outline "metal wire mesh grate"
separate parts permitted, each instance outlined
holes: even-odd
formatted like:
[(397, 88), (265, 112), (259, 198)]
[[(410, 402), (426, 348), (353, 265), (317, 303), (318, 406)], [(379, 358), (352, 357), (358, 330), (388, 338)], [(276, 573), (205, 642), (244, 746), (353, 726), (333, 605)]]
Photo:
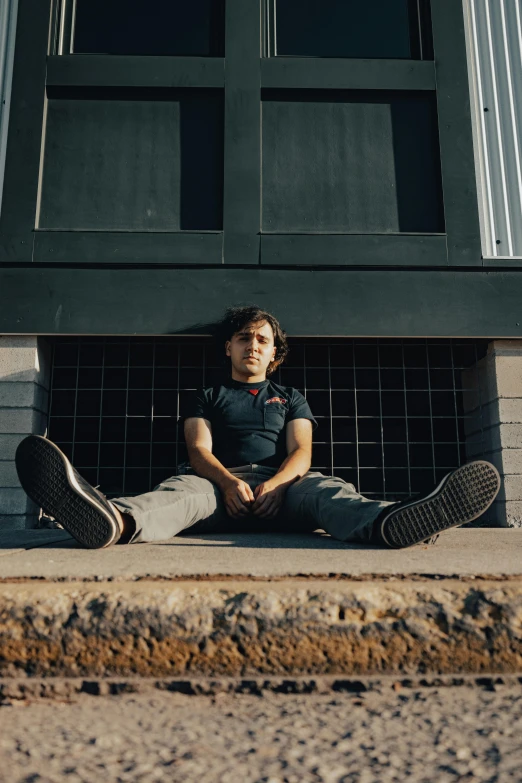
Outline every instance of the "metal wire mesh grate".
[[(312, 468), (328, 475), (334, 474), (354, 484), (366, 496), (392, 500), (428, 490), (451, 469), (466, 461), (466, 433), (473, 429), (467, 393), (480, 400), (479, 377), (473, 369), (486, 350), (486, 341), (317, 338), (292, 338), (288, 359), (271, 379), (283, 385), (296, 387), (305, 395), (320, 426), (314, 432)], [(67, 455), (82, 475), (110, 497), (139, 494), (155, 487), (164, 477), (177, 474), (179, 465), (188, 459), (180, 420), (193, 389), (220, 382), (224, 371), (217, 367), (210, 338), (156, 338), (70, 337), (54, 339), (49, 435)]]

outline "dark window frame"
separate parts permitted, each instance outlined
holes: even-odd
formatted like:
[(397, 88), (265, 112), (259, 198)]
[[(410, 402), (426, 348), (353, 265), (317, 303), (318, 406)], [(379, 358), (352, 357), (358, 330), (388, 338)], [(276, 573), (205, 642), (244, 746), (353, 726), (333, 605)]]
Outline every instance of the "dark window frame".
[[(54, 46), (50, 49), (50, 53), (61, 54), (80, 54), (83, 52), (75, 51), (76, 43), (76, 29), (73, 29), (73, 24), (76, 25), (78, 13), (77, 6), (79, 0), (61, 0), (59, 12), (63, 23), (57, 25), (58, 38)], [(209, 51), (206, 55), (185, 55), (189, 56), (222, 57), (224, 44), (224, 0), (211, 0), (208, 43)], [(84, 51), (85, 54), (95, 55), (103, 53)], [(148, 56), (142, 52), (139, 56)], [(87, 4), (92, 0), (85, 0)]]
[[(406, 0), (408, 12), (411, 55), (411, 60), (433, 60), (433, 45), (429, 15), (429, 0)], [(285, 54), (277, 54), (274, 31), (274, 19), (277, 15), (276, 6), (277, 0), (262, 0), (262, 51), (264, 57), (292, 57), (297, 55)]]

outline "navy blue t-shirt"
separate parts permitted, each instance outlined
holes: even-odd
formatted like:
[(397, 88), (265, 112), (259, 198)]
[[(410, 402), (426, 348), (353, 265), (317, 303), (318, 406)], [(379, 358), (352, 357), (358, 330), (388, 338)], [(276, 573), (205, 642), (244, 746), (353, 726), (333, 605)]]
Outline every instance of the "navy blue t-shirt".
[(278, 468), (287, 457), (285, 424), (290, 421), (302, 418), (310, 420), (314, 430), (318, 425), (304, 396), (296, 388), (281, 386), (268, 379), (252, 383), (240, 382), (231, 378), (222, 384), (197, 390), (190, 400), (184, 419), (198, 417), (210, 420), (212, 431), (212, 453), (227, 468), (255, 463)]

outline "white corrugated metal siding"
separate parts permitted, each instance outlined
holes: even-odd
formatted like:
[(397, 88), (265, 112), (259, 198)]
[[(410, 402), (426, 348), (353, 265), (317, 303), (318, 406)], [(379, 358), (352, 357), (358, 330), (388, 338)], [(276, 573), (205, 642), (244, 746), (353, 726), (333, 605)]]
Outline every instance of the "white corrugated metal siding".
[(18, 0), (0, 0), (0, 209), (1, 209), (7, 137), (7, 131), (11, 90), (13, 58), (14, 53)]
[(474, 137), (481, 216), (483, 255), (487, 257), (522, 257), (522, 0), (464, 0), (464, 8), (467, 24), (467, 39), (470, 86), (474, 119)]

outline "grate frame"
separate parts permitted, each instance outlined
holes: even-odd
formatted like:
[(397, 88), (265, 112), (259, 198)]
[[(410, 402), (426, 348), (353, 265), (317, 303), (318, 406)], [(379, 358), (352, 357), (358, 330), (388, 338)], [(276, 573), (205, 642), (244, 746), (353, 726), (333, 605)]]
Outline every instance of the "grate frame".
[[(279, 384), (296, 387), (307, 399), (320, 426), (314, 431), (311, 469), (344, 478), (366, 497), (399, 500), (431, 489), (446, 473), (467, 460), (466, 439), (467, 421), (478, 414), (464, 410), (464, 395), (471, 390), (482, 401), (478, 369), (474, 374), (473, 389), (466, 387), (472, 369), (486, 353), (487, 340), (432, 339), (322, 338), (289, 338), (290, 351), (286, 362), (271, 378)], [(53, 337), (52, 365), (48, 433), (86, 479), (109, 497), (136, 495), (153, 489), (163, 479), (177, 473), (188, 457), (180, 421), (190, 394), (200, 386), (218, 383), (224, 372), (217, 364), (211, 338), (99, 337)], [(482, 416), (478, 424), (483, 441)]]

